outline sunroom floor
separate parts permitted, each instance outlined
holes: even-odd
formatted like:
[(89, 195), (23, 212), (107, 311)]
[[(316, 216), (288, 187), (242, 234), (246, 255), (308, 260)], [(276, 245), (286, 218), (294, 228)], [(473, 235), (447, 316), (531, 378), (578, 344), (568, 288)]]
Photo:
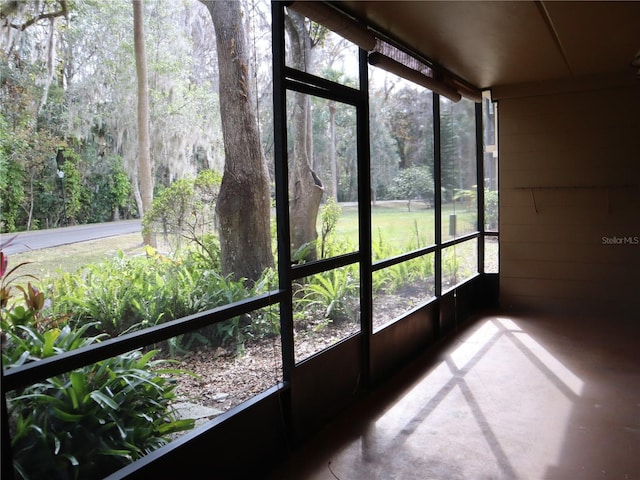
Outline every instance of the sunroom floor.
[(482, 315), (475, 318), (449, 340), (427, 352), (361, 402), (351, 407), (315, 437), (294, 452), (288, 461), (271, 476), (272, 480), (477, 479), (594, 479), (599, 478), (640, 479), (640, 321), (562, 316)]

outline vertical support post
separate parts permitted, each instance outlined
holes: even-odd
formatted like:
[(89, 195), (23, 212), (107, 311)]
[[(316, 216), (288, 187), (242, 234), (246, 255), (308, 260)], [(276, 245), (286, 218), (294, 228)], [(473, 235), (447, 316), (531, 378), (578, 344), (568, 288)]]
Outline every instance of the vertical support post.
[(434, 144), (434, 217), (435, 223), (434, 228), (436, 249), (434, 253), (435, 255), (434, 263), (435, 269), (435, 285), (434, 291), (437, 298), (441, 297), (442, 291), (442, 201), (441, 152), (441, 139), (440, 96), (432, 92), (433, 98)]
[(295, 364), (294, 353), (293, 318), (291, 279), (290, 224), (289, 219), (288, 196), (288, 173), (286, 115), (286, 98), (284, 66), (285, 54), (284, 2), (272, 2), (272, 37), (273, 59), (273, 91), (274, 113), (274, 159), (277, 231), (278, 235), (278, 257), (279, 285), (281, 289), (287, 292), (280, 306), (281, 333), (283, 364), (283, 378), (285, 382), (291, 381), (292, 373)]
[(68, 221), (66, 206), (66, 198), (64, 180), (65, 173), (62, 168), (65, 162), (64, 154), (62, 149), (58, 149), (55, 160), (57, 168), (57, 174), (60, 181), (62, 193), (63, 203), (63, 214), (64, 216), (63, 221), (63, 225), (67, 227)]
[(368, 89), (368, 60), (366, 51), (359, 49), (360, 100), (357, 105), (357, 147), (359, 202), (358, 209), (359, 213), (360, 263), (360, 292), (361, 314), (361, 336), (362, 340), (361, 383), (365, 389), (369, 388), (371, 381), (371, 343), (373, 331), (372, 270), (371, 222), (371, 206), (372, 200), (370, 170), (369, 112)]
[(60, 170), (59, 173), (59, 177), (61, 186), (63, 202), (63, 214), (64, 216), (63, 221), (63, 225), (66, 226), (68, 225), (68, 218), (66, 208), (66, 197), (64, 179), (64, 172)]
[[(290, 226), (288, 200), (288, 169), (286, 119), (285, 56), (284, 3), (273, 1), (271, 5), (272, 16), (273, 90), (274, 140), (274, 165), (276, 208), (279, 287), (284, 293), (283, 299), (280, 303), (280, 322), (282, 357), (283, 382), (291, 388), (295, 364), (293, 320), (293, 295), (291, 287), (291, 277)], [(288, 439), (293, 439), (293, 424), (291, 416), (291, 397), (289, 389), (289, 394), (280, 393), (283, 428)]]
[(477, 256), (478, 262), (478, 273), (484, 273), (485, 235), (485, 221), (484, 214), (485, 210), (484, 191), (484, 139), (483, 116), (483, 103), (475, 103), (475, 110), (476, 154), (477, 176), (476, 184), (477, 186), (477, 228), (479, 235), (477, 244), (478, 252)]

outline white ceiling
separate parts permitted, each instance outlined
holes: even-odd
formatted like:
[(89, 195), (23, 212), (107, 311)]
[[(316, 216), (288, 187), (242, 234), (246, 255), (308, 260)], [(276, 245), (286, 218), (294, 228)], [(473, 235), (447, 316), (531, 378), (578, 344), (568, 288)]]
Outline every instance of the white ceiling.
[(620, 72), (635, 75), (630, 63), (640, 47), (640, 1), (613, 2), (577, 1), (508, 1), (504, 2), (472, 1), (369, 1), (352, 0), (335, 2), (344, 9), (478, 87), (483, 88), (578, 76)]

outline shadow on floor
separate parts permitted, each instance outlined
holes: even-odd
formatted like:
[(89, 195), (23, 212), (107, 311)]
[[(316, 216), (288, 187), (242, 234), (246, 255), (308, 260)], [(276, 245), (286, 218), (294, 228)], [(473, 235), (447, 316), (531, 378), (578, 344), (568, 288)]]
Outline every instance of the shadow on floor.
[(376, 479), (586, 479), (605, 478), (640, 479), (640, 356), (638, 350), (640, 322), (578, 317), (484, 315), (476, 318), (454, 336), (423, 355), (387, 383), (326, 427), (319, 435), (293, 453), (289, 461), (270, 477), (274, 480), (287, 479), (371, 480)]

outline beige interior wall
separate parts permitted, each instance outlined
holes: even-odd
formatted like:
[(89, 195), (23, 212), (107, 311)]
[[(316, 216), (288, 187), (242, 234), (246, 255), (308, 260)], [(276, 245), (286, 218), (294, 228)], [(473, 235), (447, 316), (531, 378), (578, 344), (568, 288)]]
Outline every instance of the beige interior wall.
[(590, 79), (582, 82), (540, 85), (506, 89), (496, 92), (499, 99), (500, 218), (500, 300), (503, 307), (562, 312), (628, 314), (640, 319), (640, 82), (600, 82)]

